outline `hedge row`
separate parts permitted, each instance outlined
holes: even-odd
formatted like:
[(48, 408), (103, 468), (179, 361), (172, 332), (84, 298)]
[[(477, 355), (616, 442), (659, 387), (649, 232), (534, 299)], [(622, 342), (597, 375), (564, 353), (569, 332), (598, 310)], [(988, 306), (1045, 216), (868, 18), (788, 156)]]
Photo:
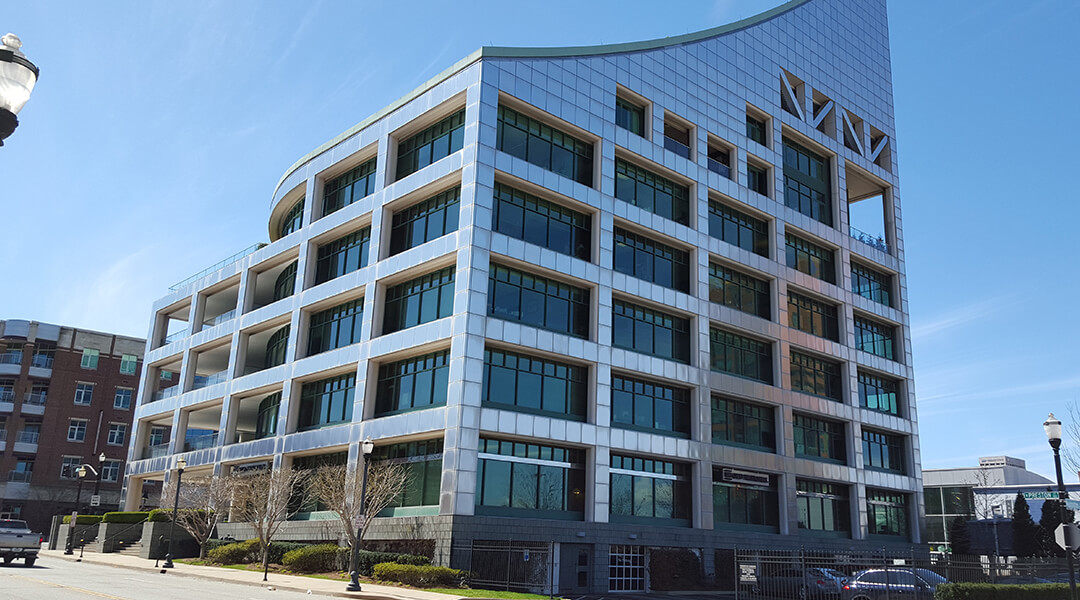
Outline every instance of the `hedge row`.
[[(148, 520), (154, 522), (166, 522), (171, 521), (171, 511), (167, 511), (158, 509), (149, 512), (141, 511), (124, 512), (120, 511), (107, 512), (102, 515), (79, 515), (77, 524), (91, 524), (103, 522), (107, 523), (128, 524), (133, 524)], [(65, 515), (62, 522), (65, 524), (70, 524), (70, 515)]]
[[(331, 544), (314, 545), (282, 542), (273, 542), (270, 546), (269, 559), (271, 563), (284, 565), (297, 572), (309, 573), (347, 570), (351, 553), (351, 549)], [(247, 564), (257, 562), (261, 559), (258, 540), (254, 539), (240, 542), (228, 542), (221, 540), (207, 540), (207, 560), (220, 564)], [(361, 551), (358, 554), (359, 573), (365, 576), (371, 576), (375, 565), (381, 563), (396, 563), (410, 565), (428, 565), (431, 561), (428, 557), (396, 553)]]
[[(78, 515), (76, 525), (88, 525), (97, 524), (102, 521), (102, 515)], [(70, 524), (71, 519), (71, 515), (65, 515), (62, 520), (63, 524)]]
[(459, 587), (466, 578), (467, 572), (440, 566), (399, 564), (395, 563), (379, 563), (374, 566), (373, 573), (375, 579), (380, 581), (397, 582), (417, 587)]
[(950, 583), (939, 585), (936, 589), (934, 600), (1070, 600), (1070, 585), (1057, 583), (1053, 584), (1009, 585), (978, 583)]

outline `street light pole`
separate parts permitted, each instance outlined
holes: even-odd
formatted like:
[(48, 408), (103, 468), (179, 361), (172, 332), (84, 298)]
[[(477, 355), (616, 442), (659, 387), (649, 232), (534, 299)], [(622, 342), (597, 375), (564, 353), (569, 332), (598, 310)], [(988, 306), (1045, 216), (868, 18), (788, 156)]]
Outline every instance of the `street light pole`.
[(28, 100), (38, 78), (39, 70), (20, 50), (23, 42), (13, 34), (9, 33), (0, 37), (0, 146), (3, 146), (3, 141), (12, 134), (19, 124), (16, 116)]
[(362, 518), (361, 522), (355, 524), (357, 528), (356, 539), (351, 552), (350, 569), (350, 582), (347, 586), (346, 591), (357, 592), (361, 591), (361, 587), (358, 579), (359, 575), (358, 571), (359, 567), (359, 547), (363, 530), (364, 522), (367, 518), (366, 513), (366, 492), (368, 477), (368, 472), (370, 461), (369, 459), (374, 447), (374, 442), (369, 438), (361, 442), (361, 447), (364, 458), (364, 466), (361, 491), (360, 506)]
[(177, 474), (176, 487), (174, 498), (174, 503), (172, 521), (170, 525), (169, 536), (168, 551), (165, 561), (162, 565), (162, 568), (174, 568), (173, 559), (175, 526), (177, 518), (180, 488), (183, 471), (186, 466), (186, 462), (182, 457), (176, 461)]
[(69, 524), (68, 537), (64, 555), (73, 555), (73, 549), (74, 533), (77, 526), (77, 521), (79, 513), (81, 501), (81, 490), (84, 479), (86, 475), (86, 467), (80, 466), (76, 472), (78, 481), (77, 494), (74, 513)]
[[(1064, 525), (1066, 514), (1065, 501), (1067, 497), (1066, 489), (1063, 481), (1060, 452), (1062, 429), (1062, 423), (1054, 417), (1053, 413), (1050, 413), (1048, 418), (1043, 425), (1054, 455), (1058, 488), (1060, 520)], [(1065, 548), (1069, 572), (1070, 590), (1070, 599), (1076, 600), (1076, 579), (1074, 569), (1073, 549)]]
[(106, 459), (106, 456), (103, 451), (99, 456), (99, 468), (96, 479), (94, 489), (93, 496), (99, 496), (99, 512), (100, 510), (100, 485), (102, 477), (103, 471), (103, 466)]

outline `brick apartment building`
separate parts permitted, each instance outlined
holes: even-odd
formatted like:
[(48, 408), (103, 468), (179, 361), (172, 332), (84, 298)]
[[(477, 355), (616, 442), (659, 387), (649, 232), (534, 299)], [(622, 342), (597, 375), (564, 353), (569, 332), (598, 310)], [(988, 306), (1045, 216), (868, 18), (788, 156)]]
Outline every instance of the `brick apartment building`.
[[(34, 531), (47, 531), (51, 515), (66, 513), (76, 508), (79, 465), (90, 466), (83, 481), (81, 506), (84, 513), (117, 509), (145, 341), (135, 338), (24, 320), (0, 321), (0, 517), (26, 519)], [(100, 494), (100, 507), (90, 508), (91, 497), (96, 489)]]

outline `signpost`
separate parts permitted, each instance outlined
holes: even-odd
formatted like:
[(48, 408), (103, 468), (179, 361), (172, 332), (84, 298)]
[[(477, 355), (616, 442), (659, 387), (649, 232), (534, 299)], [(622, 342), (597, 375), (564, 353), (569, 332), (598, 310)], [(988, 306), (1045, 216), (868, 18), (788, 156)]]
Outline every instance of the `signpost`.
[(1063, 550), (1070, 551), (1075, 551), (1080, 549), (1080, 527), (1075, 523), (1062, 523), (1055, 531), (1055, 541)]
[(91, 496), (90, 503), (90, 507), (99, 507), (101, 504), (101, 496), (97, 494)]

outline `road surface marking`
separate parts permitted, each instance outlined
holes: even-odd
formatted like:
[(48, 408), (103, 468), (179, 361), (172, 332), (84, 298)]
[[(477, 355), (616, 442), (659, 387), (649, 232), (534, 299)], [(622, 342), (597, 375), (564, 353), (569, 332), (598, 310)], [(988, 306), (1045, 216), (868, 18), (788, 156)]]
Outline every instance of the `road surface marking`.
[(5, 576), (16, 578), (43, 584), (48, 586), (66, 589), (112, 600), (129, 600), (129, 599), (121, 597), (86, 589), (52, 582), (40, 579), (7, 573), (0, 573)]

